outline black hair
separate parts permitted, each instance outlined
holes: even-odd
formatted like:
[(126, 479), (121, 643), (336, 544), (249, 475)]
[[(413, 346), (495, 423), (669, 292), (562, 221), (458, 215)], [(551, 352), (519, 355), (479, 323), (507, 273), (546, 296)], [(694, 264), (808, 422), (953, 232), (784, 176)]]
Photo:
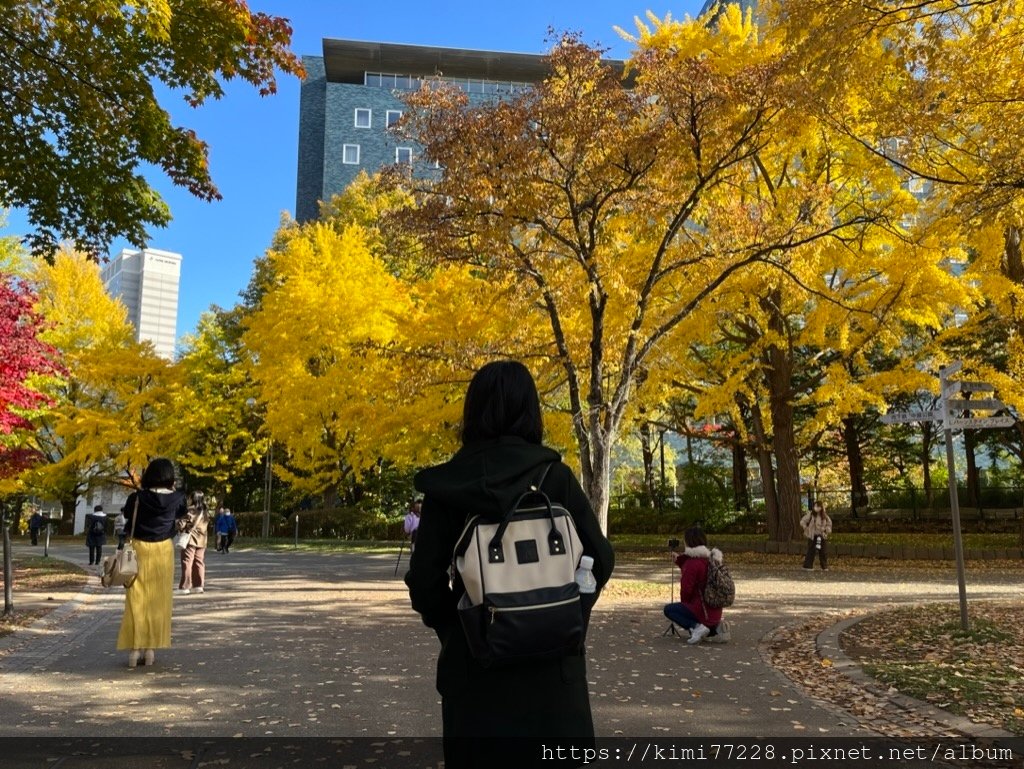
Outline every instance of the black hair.
[(543, 435), (543, 426), (539, 398), (534, 381), (528, 369), (521, 362), (510, 360), (489, 362), (476, 372), (468, 387), (464, 403), (461, 437), (463, 445), (505, 436), (515, 436), (534, 444), (541, 444)]
[(698, 524), (687, 529), (684, 533), (684, 542), (688, 548), (694, 548), (700, 546), (707, 546), (707, 542), (706, 537), (702, 529)]
[(143, 474), (141, 480), (141, 486), (146, 489), (163, 488), (173, 489), (175, 482), (175, 473), (173, 464), (169, 459), (163, 458), (155, 458), (149, 464)]

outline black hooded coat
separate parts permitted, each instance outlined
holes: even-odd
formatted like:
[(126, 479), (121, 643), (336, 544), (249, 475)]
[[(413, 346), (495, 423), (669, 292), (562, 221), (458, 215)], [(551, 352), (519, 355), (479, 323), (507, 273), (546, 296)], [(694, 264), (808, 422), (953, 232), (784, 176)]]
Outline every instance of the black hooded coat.
[(437, 664), (436, 687), (441, 696), (446, 767), (551, 766), (553, 761), (542, 761), (536, 749), (540, 741), (584, 748), (595, 744), (583, 652), (558, 659), (494, 668), (481, 666), (470, 653), (455, 607), (464, 589), (457, 573), (450, 579), (453, 550), (468, 519), (475, 514), (500, 519), (511, 509), (520, 495), (539, 479), (546, 465), (551, 465), (541, 488), (553, 502), (561, 503), (571, 514), (586, 554), (594, 558), (593, 570), (600, 592), (614, 568), (614, 554), (578, 481), (556, 451), (510, 436), (463, 447), (446, 463), (421, 471), (415, 478), (416, 487), (424, 496), (416, 546), (406, 578), (413, 607), (436, 633), (442, 645)]

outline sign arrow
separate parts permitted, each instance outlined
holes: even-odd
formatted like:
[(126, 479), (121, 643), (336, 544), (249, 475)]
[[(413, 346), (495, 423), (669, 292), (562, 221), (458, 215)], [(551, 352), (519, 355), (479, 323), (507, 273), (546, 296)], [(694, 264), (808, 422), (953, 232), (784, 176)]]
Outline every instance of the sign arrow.
[(962, 399), (947, 399), (947, 406), (952, 410), (991, 411), (999, 411), (1006, 408), (1005, 404), (1001, 401), (997, 399), (974, 399), (970, 400)]
[(960, 371), (963, 365), (962, 361), (957, 360), (945, 367), (940, 369), (940, 377), (944, 379)]
[(964, 381), (959, 380), (947, 382), (942, 394), (946, 395), (958, 392), (985, 392), (994, 391), (994, 386), (988, 383), (975, 381)]
[(984, 429), (993, 428), (1010, 427), (1016, 424), (1016, 418), (1012, 416), (996, 416), (998, 417), (976, 418), (962, 418), (964, 419), (951, 418), (946, 426), (951, 430), (970, 429)]
[(881, 417), (881, 421), (886, 424), (892, 424), (916, 422), (942, 421), (944, 415), (939, 411), (898, 411), (894, 412), (889, 412)]

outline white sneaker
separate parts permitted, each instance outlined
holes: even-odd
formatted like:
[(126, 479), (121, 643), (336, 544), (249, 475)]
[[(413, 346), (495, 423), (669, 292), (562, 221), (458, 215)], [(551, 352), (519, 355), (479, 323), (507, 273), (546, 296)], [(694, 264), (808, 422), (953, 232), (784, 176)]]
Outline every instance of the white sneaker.
[(731, 629), (728, 623), (722, 620), (716, 628), (716, 633), (713, 635), (709, 635), (706, 639), (707, 643), (717, 643), (721, 644), (731, 641)]
[(699, 623), (690, 631), (690, 638), (686, 640), (688, 644), (692, 645), (697, 644), (710, 633), (710, 629), (704, 625)]
[(205, 592), (203, 587), (197, 587), (195, 590), (196, 593), (200, 593), (200, 594)]
[(177, 592), (181, 595), (187, 595), (191, 593), (191, 590), (187, 588), (183, 588), (185, 589), (179, 589)]

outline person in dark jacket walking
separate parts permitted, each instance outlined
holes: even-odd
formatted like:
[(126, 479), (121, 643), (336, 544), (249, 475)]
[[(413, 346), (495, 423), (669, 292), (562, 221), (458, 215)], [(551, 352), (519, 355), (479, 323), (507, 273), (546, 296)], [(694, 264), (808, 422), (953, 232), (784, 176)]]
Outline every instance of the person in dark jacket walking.
[(441, 641), (435, 684), (442, 698), (443, 746), (447, 769), (508, 766), (522, 767), (549, 766), (559, 762), (541, 760), (540, 743), (593, 747), (595, 739), (588, 691), (584, 650), (560, 658), (494, 667), (484, 667), (471, 654), (455, 608), (464, 588), (457, 573), (449, 580), (453, 549), (468, 518), (475, 514), (501, 519), (514, 505), (519, 495), (550, 466), (541, 488), (553, 502), (560, 503), (571, 513), (585, 552), (594, 559), (593, 572), (600, 591), (612, 573), (615, 556), (578, 481), (557, 452), (542, 445), (543, 426), (537, 389), (527, 368), (516, 361), (498, 361), (486, 365), (474, 375), (465, 397), (461, 448), (449, 461), (416, 474), (415, 486), (424, 496), (416, 546), (406, 578), (412, 605)]
[(129, 650), (128, 667), (135, 668), (141, 660), (146, 666), (155, 663), (155, 649), (170, 647), (174, 568), (174, 553), (172, 538), (177, 526), (176, 521), (187, 516), (188, 512), (184, 493), (175, 489), (174, 467), (169, 459), (157, 458), (150, 462), (141, 479), (142, 490), (129, 495), (125, 505), (126, 528), (137, 555), (139, 573), (132, 585), (127, 588), (124, 612), (117, 640), (117, 650)]
[(102, 561), (102, 548), (106, 541), (106, 523), (107, 517), (101, 505), (95, 505), (92, 513), (86, 515), (85, 522), (86, 543), (89, 551), (89, 565), (99, 565)]
[(32, 514), (29, 520), (29, 528), (31, 540), (31, 544), (34, 546), (38, 546), (38, 538), (39, 532), (42, 527), (42, 516), (38, 510), (35, 510)]

